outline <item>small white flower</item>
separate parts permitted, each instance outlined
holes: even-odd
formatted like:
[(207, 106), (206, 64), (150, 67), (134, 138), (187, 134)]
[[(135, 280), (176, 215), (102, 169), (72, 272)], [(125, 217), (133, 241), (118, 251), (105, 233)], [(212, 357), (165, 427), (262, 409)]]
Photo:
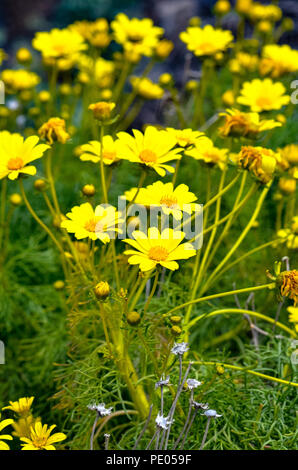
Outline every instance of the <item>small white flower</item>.
[(187, 381), (186, 382), (189, 389), (192, 390), (196, 388), (201, 385), (202, 385), (202, 382), (199, 381), (195, 379), (187, 379)]
[(203, 414), (209, 418), (211, 417), (214, 418), (220, 417), (223, 415), (217, 414), (216, 410), (208, 409), (210, 410), (206, 410)]
[(177, 355), (182, 355), (189, 350), (189, 348), (188, 343), (181, 342), (183, 343), (175, 343), (172, 349), (171, 350), (172, 354)]
[(193, 400), (192, 403), (193, 407), (196, 409), (208, 410), (209, 406), (208, 403), (203, 403), (197, 402)]
[(169, 384), (170, 378), (168, 375), (165, 379), (161, 379), (155, 383), (155, 389), (159, 388), (160, 387), (167, 386)]
[(101, 417), (105, 416), (110, 415), (112, 411), (112, 406), (111, 408), (107, 408), (106, 409), (105, 404), (97, 404), (96, 402), (92, 402), (87, 406), (88, 408), (89, 409), (93, 411), (97, 411), (98, 413)]
[(156, 425), (160, 428), (167, 430), (169, 426), (173, 423), (173, 420), (170, 420), (169, 417), (165, 417), (162, 415), (158, 413), (158, 414), (155, 421)]

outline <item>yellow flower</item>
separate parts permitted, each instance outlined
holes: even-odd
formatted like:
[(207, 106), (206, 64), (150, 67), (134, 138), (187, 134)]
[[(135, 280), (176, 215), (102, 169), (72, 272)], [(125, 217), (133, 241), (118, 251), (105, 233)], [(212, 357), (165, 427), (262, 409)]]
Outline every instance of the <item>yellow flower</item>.
[(293, 178), (281, 177), (279, 181), (278, 186), (282, 193), (286, 195), (287, 195), (295, 193), (296, 189), (296, 179)]
[[(112, 165), (120, 160), (119, 149), (119, 142), (117, 139), (115, 140), (110, 136), (107, 135), (103, 137), (103, 146), (102, 155), (104, 164), (108, 165)], [(101, 143), (97, 141), (91, 141), (86, 144), (81, 145), (80, 148), (81, 151), (80, 158), (83, 161), (90, 161), (94, 163), (100, 162), (101, 156)]]
[[(10, 449), (7, 443), (3, 442), (6, 440), (13, 440), (12, 436), (11, 435), (3, 434), (4, 435), (0, 435), (0, 451), (5, 450), (10, 450)], [(12, 424), (14, 420), (10, 419), (5, 419), (7, 420), (0, 421), (0, 431), (1, 431), (6, 427)], [(1, 419), (1, 414), (0, 417)]]
[(112, 110), (116, 107), (115, 103), (103, 101), (98, 102), (90, 104), (88, 108), (88, 109), (92, 111), (93, 113), (94, 118), (100, 121), (104, 121), (110, 118)]
[(293, 73), (298, 71), (298, 51), (293, 49), (287, 45), (279, 45), (271, 44), (264, 47), (262, 53), (263, 58), (260, 63), (260, 71), (261, 75), (265, 75), (270, 73), (273, 78), (277, 78), (287, 73)]
[(38, 421), (31, 427), (30, 434), (30, 438), (24, 437), (19, 438), (25, 443), (22, 443), (22, 450), (55, 450), (55, 446), (53, 444), (65, 440), (67, 436), (63, 433), (56, 433), (51, 436), (51, 432), (57, 425), (53, 425), (48, 428), (47, 424), (43, 425)]
[(231, 5), (229, 1), (225, 0), (219, 0), (215, 3), (214, 8), (214, 12), (219, 15), (224, 15), (230, 11), (231, 7)]
[(291, 306), (287, 308), (287, 310), (289, 313), (289, 321), (294, 323), (298, 323), (298, 307), (295, 307)]
[(196, 144), (198, 139), (206, 135), (202, 132), (198, 131), (194, 131), (190, 128), (182, 130), (171, 128), (167, 128), (166, 130), (172, 135), (175, 137), (177, 145), (178, 145), (182, 147), (187, 147)]
[(78, 32), (82, 37), (92, 45), (96, 47), (104, 48), (108, 46), (111, 40), (111, 39), (108, 33), (109, 29), (108, 21), (104, 18), (99, 18), (93, 22), (84, 20), (82, 21), (78, 21), (68, 27), (70, 30)]
[(286, 244), (288, 249), (297, 250), (298, 248), (298, 216), (295, 216), (292, 220), (290, 228), (282, 229), (277, 232), (277, 236), (287, 242)]
[(198, 56), (211, 56), (221, 51), (225, 51), (227, 48), (231, 47), (231, 43), (233, 40), (233, 36), (231, 32), (213, 28), (211, 25), (207, 25), (203, 28), (197, 27), (188, 27), (187, 30), (180, 33), (180, 39), (187, 44), (187, 48), (191, 51)]
[(10, 401), (10, 405), (3, 408), (1, 409), (6, 410), (11, 410), (13, 411), (22, 417), (23, 417), (27, 416), (30, 412), (32, 403), (33, 403), (34, 397), (24, 397), (19, 399), (19, 400), (14, 402)]
[(31, 62), (32, 60), (32, 56), (31, 51), (26, 48), (22, 47), (16, 51), (16, 58), (19, 63), (23, 64), (27, 64)]
[(238, 52), (236, 55), (234, 60), (237, 62), (240, 67), (246, 71), (253, 72), (257, 69), (259, 62), (259, 57), (256, 55), (249, 54), (244, 52)]
[(91, 204), (88, 202), (72, 208), (71, 212), (67, 213), (68, 220), (63, 220), (61, 223), (61, 227), (66, 229), (70, 233), (74, 233), (75, 238), (79, 240), (85, 238), (89, 238), (93, 240), (99, 239), (104, 244), (108, 243), (115, 234), (116, 233), (121, 231), (116, 225), (122, 222), (120, 215), (113, 206), (103, 207), (102, 205), (98, 205), (94, 210)]
[(298, 165), (298, 144), (290, 144), (279, 150), (283, 159), (285, 159), (289, 164), (294, 166), (297, 165)]
[(27, 166), (27, 164), (42, 157), (44, 153), (49, 147), (47, 144), (38, 144), (39, 140), (38, 136), (30, 136), (25, 140), (20, 134), (11, 134), (6, 131), (0, 133), (0, 179), (8, 176), (9, 179), (14, 180), (18, 178), (20, 174), (36, 175), (36, 167), (32, 165)]
[(274, 152), (270, 149), (268, 149), (261, 147), (243, 146), (238, 156), (238, 162), (239, 166), (252, 172), (256, 176), (258, 180), (265, 184), (272, 179), (273, 173), (274, 173), (279, 156)]
[(40, 77), (36, 74), (27, 70), (23, 69), (14, 70), (6, 69), (1, 73), (1, 78), (6, 86), (8, 92), (13, 92), (27, 90), (33, 88), (40, 83)]
[(192, 149), (186, 151), (185, 154), (197, 160), (201, 160), (209, 166), (213, 166), (217, 165), (222, 170), (224, 169), (227, 161), (227, 157), (228, 149), (220, 149), (214, 146), (213, 142), (208, 137), (201, 137), (196, 144)]
[(95, 297), (96, 295), (97, 299), (104, 300), (109, 296), (110, 292), (110, 287), (107, 281), (102, 281), (97, 284), (96, 285), (94, 289)]
[(11, 434), (19, 438), (24, 437), (30, 438), (30, 435), (31, 427), (41, 420), (38, 416), (38, 418), (34, 418), (30, 413), (27, 417), (18, 419), (19, 420), (12, 422), (12, 426), (14, 430)]
[(84, 41), (83, 37), (77, 32), (69, 29), (59, 29), (55, 28), (48, 32), (37, 32), (32, 42), (33, 47), (41, 52), (44, 59), (49, 60), (50, 65), (56, 62), (55, 61), (60, 59), (66, 68), (71, 68), (73, 64), (73, 61), (77, 59), (79, 53), (86, 49), (87, 45)]
[(174, 148), (176, 145), (176, 139), (165, 130), (158, 130), (152, 126), (147, 126), (144, 134), (138, 130), (133, 130), (134, 137), (125, 132), (119, 132), (117, 136), (120, 142), (119, 147), (119, 153), (121, 157), (130, 161), (133, 162), (139, 163), (153, 169), (161, 176), (165, 176), (166, 172), (174, 173), (174, 168), (166, 163), (172, 160), (176, 160), (181, 158), (180, 152), (182, 151), (182, 148)]
[(70, 137), (66, 130), (65, 120), (57, 117), (51, 118), (39, 128), (38, 132), (41, 138), (47, 141), (48, 144), (52, 145), (56, 141), (65, 144)]
[(279, 288), (281, 296), (294, 300), (294, 306), (295, 308), (298, 301), (298, 272), (295, 268), (294, 270), (286, 271), (281, 272), (277, 278), (277, 287)]
[(131, 77), (130, 81), (134, 90), (136, 91), (138, 95), (146, 99), (161, 99), (164, 93), (164, 90), (157, 84), (153, 83), (150, 79), (146, 77), (142, 78), (138, 77)]
[(135, 18), (130, 19), (123, 13), (119, 13), (116, 17), (114, 21), (111, 22), (111, 26), (114, 33), (114, 38), (117, 43), (122, 44), (126, 52), (135, 54), (137, 56), (152, 56), (153, 53), (159, 41), (159, 37), (163, 34), (164, 30), (162, 28), (154, 26), (153, 21), (148, 18), (141, 19)]
[(263, 5), (257, 2), (253, 2), (249, 10), (249, 14), (250, 18), (254, 21), (271, 21), (275, 22), (280, 20), (282, 17), (282, 12), (280, 8), (278, 6), (274, 5)]
[(283, 105), (287, 105), (290, 101), (290, 96), (284, 94), (286, 90), (283, 84), (280, 82), (273, 83), (271, 79), (266, 79), (262, 80), (258, 79), (254, 79), (253, 81), (244, 83), (241, 91), (241, 95), (237, 98), (237, 103), (250, 107), (253, 112), (258, 112), (274, 110), (279, 110)]
[(228, 109), (224, 112), (218, 115), (225, 117), (225, 121), (223, 125), (219, 130), (222, 136), (225, 137), (231, 136), (236, 137), (240, 137), (257, 138), (259, 133), (278, 127), (281, 127), (282, 123), (272, 120), (261, 120), (258, 113), (247, 113), (231, 108), (233, 109)]
[(236, 1), (236, 5), (235, 7), (237, 11), (238, 12), (242, 14), (248, 14), (250, 10), (253, 0), (238, 0)]
[(78, 66), (81, 72), (84, 76), (84, 80), (81, 82), (88, 82), (90, 76), (94, 75), (94, 79), (97, 86), (101, 88), (108, 88), (113, 86), (115, 75), (115, 65), (113, 61), (107, 60), (101, 57), (96, 59), (95, 61), (90, 57), (85, 54), (80, 54), (78, 61)]
[(176, 260), (188, 259), (196, 254), (196, 251), (190, 243), (181, 243), (186, 235), (182, 232), (176, 231), (172, 229), (164, 229), (161, 234), (157, 228), (149, 228), (147, 235), (140, 231), (134, 231), (132, 234), (134, 240), (128, 239), (122, 240), (126, 243), (132, 246), (135, 250), (127, 250), (123, 253), (130, 256), (128, 262), (133, 265), (139, 265), (141, 271), (148, 271), (154, 269), (158, 264), (168, 269), (173, 270), (177, 270), (179, 266)]
[(164, 40), (159, 41), (156, 47), (155, 51), (155, 55), (160, 59), (166, 59), (170, 54), (174, 48), (174, 45), (172, 41), (166, 39), (162, 39)]
[[(157, 207), (161, 207), (163, 212), (168, 215), (172, 214), (175, 219), (178, 220), (182, 218), (182, 211), (190, 214), (199, 208), (198, 204), (193, 204), (197, 199), (196, 195), (189, 191), (188, 185), (181, 184), (174, 189), (173, 184), (171, 183), (163, 183), (162, 181), (158, 181), (150, 185), (140, 189), (134, 201), (135, 203), (150, 207), (154, 206)], [(125, 192), (125, 196), (128, 201), (132, 201), (134, 198), (138, 188), (134, 188), (129, 191)]]

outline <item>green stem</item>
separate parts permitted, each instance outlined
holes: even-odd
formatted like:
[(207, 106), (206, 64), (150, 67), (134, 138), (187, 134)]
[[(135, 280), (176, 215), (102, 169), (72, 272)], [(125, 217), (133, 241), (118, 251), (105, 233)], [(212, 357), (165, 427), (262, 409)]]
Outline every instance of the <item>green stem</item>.
[(149, 296), (144, 307), (144, 314), (145, 314), (149, 306), (153, 296), (156, 290), (158, 283), (159, 272), (157, 269), (156, 271), (152, 288)]
[(104, 127), (102, 124), (100, 127), (100, 169), (101, 183), (103, 194), (104, 203), (108, 203), (108, 198), (106, 184), (105, 176), (105, 172), (103, 158), (103, 143), (104, 131)]

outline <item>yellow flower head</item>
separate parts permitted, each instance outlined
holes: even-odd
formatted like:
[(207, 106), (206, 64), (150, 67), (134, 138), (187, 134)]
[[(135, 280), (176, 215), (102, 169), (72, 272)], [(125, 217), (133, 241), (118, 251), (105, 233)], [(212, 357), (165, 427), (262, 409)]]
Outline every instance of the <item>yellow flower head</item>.
[(148, 126), (145, 130), (144, 134), (138, 130), (133, 130), (134, 137), (125, 132), (120, 132), (116, 135), (119, 139), (119, 153), (121, 158), (129, 160), (129, 161), (139, 163), (145, 166), (153, 169), (161, 176), (165, 176), (166, 172), (174, 173), (174, 168), (166, 163), (170, 161), (180, 159), (182, 148), (174, 148), (176, 145), (176, 139), (168, 132), (164, 130), (158, 130), (152, 126)]
[(212, 25), (207, 25), (203, 28), (197, 27), (188, 27), (187, 30), (180, 33), (180, 39), (187, 44), (187, 48), (191, 51), (198, 56), (212, 56), (219, 52), (223, 52), (230, 47), (233, 40), (233, 34), (229, 31), (225, 31), (221, 29), (215, 29)]
[(101, 88), (108, 88), (113, 86), (115, 75), (115, 65), (113, 61), (107, 60), (101, 57), (96, 59), (95, 61), (90, 57), (85, 54), (80, 54), (78, 60), (78, 65), (80, 72), (78, 77), (82, 83), (89, 83), (90, 77), (94, 75), (94, 79), (97, 86)]
[[(3, 441), (8, 440), (13, 440), (12, 436), (7, 434), (6, 434), (1, 435), (0, 433), (0, 451), (5, 450), (10, 450), (10, 449), (7, 443)], [(13, 423), (13, 420), (11, 419), (5, 419), (7, 420), (0, 421), (0, 431), (1, 431), (5, 428)], [(0, 415), (0, 420), (1, 418), (1, 413)]]
[(199, 138), (200, 138), (206, 135), (202, 132), (198, 131), (194, 131), (190, 128), (182, 130), (171, 128), (167, 128), (166, 130), (172, 135), (176, 138), (177, 145), (178, 145), (182, 147), (188, 147), (196, 144)]
[(286, 271), (281, 272), (277, 278), (277, 286), (279, 289), (280, 293), (282, 297), (287, 297), (290, 299), (294, 300), (294, 304), (295, 308), (298, 301), (298, 272), (295, 268), (294, 270)]
[(227, 161), (227, 157), (228, 149), (220, 149), (214, 146), (212, 140), (206, 137), (201, 137), (198, 141), (195, 146), (191, 149), (186, 151), (185, 154), (197, 160), (200, 160), (206, 163), (207, 165), (212, 167), (216, 165), (222, 170), (224, 169)]
[(274, 83), (270, 78), (262, 80), (256, 78), (253, 81), (244, 83), (240, 95), (237, 99), (237, 103), (250, 107), (252, 112), (258, 112), (274, 110), (279, 110), (283, 105), (287, 105), (290, 101), (290, 96), (284, 94), (286, 90), (283, 84), (279, 82)]
[(270, 74), (274, 78), (278, 78), (288, 73), (294, 73), (298, 71), (298, 51), (293, 49), (287, 45), (279, 45), (271, 44), (264, 47), (262, 53), (262, 59), (260, 63), (260, 71), (261, 75), (265, 75)]
[(293, 323), (298, 323), (298, 307), (295, 307), (291, 306), (287, 308), (287, 310), (289, 313), (289, 321)]
[(270, 21), (274, 22), (279, 21), (282, 17), (282, 12), (280, 8), (278, 6), (274, 5), (263, 5), (257, 2), (253, 2), (251, 6), (249, 13), (250, 18), (254, 21), (266, 21), (270, 22)]
[[(164, 213), (168, 215), (171, 213), (176, 220), (181, 220), (183, 211), (190, 214), (200, 207), (193, 202), (197, 200), (196, 195), (189, 191), (188, 185), (181, 184), (174, 188), (172, 183), (163, 183), (162, 181), (158, 181), (150, 185), (145, 188), (141, 188), (137, 194), (137, 189), (138, 188), (134, 188), (129, 191), (125, 192), (125, 198), (129, 201), (134, 200), (135, 204), (140, 204), (146, 206), (161, 208)], [(136, 192), (137, 195), (135, 199)]]
[(24, 417), (31, 413), (31, 406), (33, 402), (34, 398), (35, 397), (24, 397), (19, 399), (19, 400), (14, 402), (10, 401), (10, 405), (3, 408), (3, 410), (11, 410), (22, 417)]
[(67, 436), (63, 433), (56, 433), (51, 435), (52, 430), (57, 426), (55, 425), (48, 427), (48, 424), (42, 425), (41, 421), (37, 421), (31, 428), (30, 433), (30, 438), (24, 437), (19, 438), (25, 443), (22, 443), (22, 450), (56, 450), (54, 444), (61, 441), (65, 440)]
[(33, 47), (41, 52), (44, 59), (49, 60), (51, 64), (60, 59), (65, 61), (66, 69), (68, 63), (69, 68), (73, 65), (73, 61), (77, 60), (78, 54), (87, 49), (87, 45), (84, 41), (83, 37), (77, 32), (69, 29), (59, 29), (55, 28), (48, 32), (37, 32), (32, 42)]
[(294, 166), (298, 166), (298, 144), (290, 144), (279, 150), (281, 154), (281, 157), (287, 161), (289, 165)]
[(161, 99), (164, 93), (164, 90), (157, 84), (153, 83), (150, 79), (146, 77), (142, 78), (138, 77), (131, 77), (130, 81), (134, 90), (136, 91), (138, 95), (146, 99), (152, 100), (153, 99)]
[(40, 77), (36, 74), (27, 70), (23, 69), (13, 70), (9, 69), (5, 69), (1, 74), (1, 78), (4, 83), (6, 87), (6, 91), (13, 93), (14, 92), (32, 89), (40, 83)]
[(244, 14), (248, 14), (250, 10), (253, 0), (236, 0), (236, 5), (235, 7), (238, 13)]
[(296, 189), (296, 179), (293, 178), (281, 177), (279, 181), (278, 186), (282, 193), (286, 195), (287, 195), (295, 193)]
[(75, 31), (81, 35), (85, 40), (95, 47), (104, 48), (110, 44), (111, 38), (109, 34), (109, 26), (108, 21), (104, 18), (99, 18), (93, 22), (84, 20), (82, 21), (78, 21), (68, 27), (71, 31)]
[(14, 430), (12, 433), (15, 436), (21, 438), (21, 437), (25, 437), (30, 438), (31, 427), (35, 425), (38, 421), (42, 421), (41, 420), (38, 416), (38, 418), (34, 418), (30, 413), (28, 416), (24, 418), (20, 418), (12, 423), (12, 426)]
[(196, 251), (190, 243), (181, 243), (186, 235), (182, 232), (176, 231), (172, 229), (164, 229), (161, 234), (158, 229), (154, 227), (148, 229), (148, 235), (140, 231), (135, 231), (131, 234), (135, 240), (129, 239), (122, 240), (126, 243), (132, 246), (135, 250), (127, 250), (123, 253), (130, 256), (128, 262), (133, 265), (139, 265), (141, 271), (148, 271), (154, 269), (158, 264), (168, 269), (173, 270), (177, 270), (179, 267), (177, 260), (187, 259), (195, 255)]
[[(112, 165), (120, 160), (119, 149), (119, 141), (116, 139), (115, 141), (111, 136), (107, 135), (103, 137), (103, 143), (102, 156), (104, 164), (108, 165)], [(86, 144), (80, 145), (80, 152), (81, 150), (80, 159), (83, 161), (90, 161), (94, 163), (100, 162), (101, 156), (101, 143), (98, 141), (91, 141)]]
[(248, 113), (242, 112), (236, 109), (228, 109), (219, 115), (225, 117), (225, 121), (223, 125), (219, 130), (221, 135), (224, 137), (232, 136), (235, 137), (240, 137), (257, 138), (260, 133), (277, 127), (281, 127), (282, 123), (272, 120), (261, 120), (258, 113)]
[(238, 162), (239, 166), (252, 172), (256, 176), (258, 180), (265, 184), (271, 180), (276, 167), (277, 161), (279, 156), (274, 152), (270, 149), (268, 149), (261, 147), (243, 146), (238, 156)]
[(93, 113), (94, 118), (100, 121), (104, 121), (110, 118), (112, 110), (116, 107), (115, 103), (103, 101), (99, 101), (101, 102), (94, 103), (89, 105), (88, 109), (92, 111)]
[(240, 67), (245, 72), (247, 71), (252, 72), (256, 71), (259, 63), (259, 58), (257, 55), (253, 55), (242, 51), (237, 53), (234, 60), (235, 60)]
[(284, 243), (286, 241), (287, 248), (293, 250), (297, 250), (298, 248), (298, 216), (295, 216), (292, 220), (290, 228), (282, 229), (277, 232), (277, 236), (282, 239), (283, 239)]
[(69, 219), (61, 221), (61, 227), (66, 229), (70, 233), (74, 233), (75, 238), (79, 240), (86, 238), (93, 240), (99, 239), (104, 244), (108, 243), (115, 235), (114, 234), (122, 231), (116, 226), (124, 220), (120, 218), (120, 213), (116, 211), (115, 207), (111, 206), (105, 207), (98, 205), (94, 210), (91, 204), (88, 202), (72, 208), (71, 212), (67, 213), (66, 215)]
[(26, 165), (33, 161), (42, 157), (44, 153), (49, 147), (47, 144), (38, 144), (39, 140), (39, 136), (31, 136), (24, 140), (22, 136), (18, 134), (12, 134), (6, 131), (0, 132), (0, 153), (1, 157), (0, 162), (0, 179), (5, 178), (7, 175), (9, 179), (14, 180), (18, 178), (19, 174), (36, 175), (36, 167), (32, 165)]
[(116, 17), (114, 21), (111, 22), (111, 26), (114, 33), (114, 38), (117, 43), (122, 44), (126, 52), (135, 54), (137, 56), (152, 56), (161, 36), (165, 32), (162, 28), (154, 26), (153, 21), (148, 18), (141, 19), (135, 18), (130, 19), (123, 13), (119, 13)]
[(170, 54), (174, 48), (174, 46), (173, 42), (167, 39), (162, 39), (164, 40), (159, 41), (155, 49), (155, 54), (157, 57), (158, 58), (162, 60), (166, 59)]
[(41, 138), (47, 141), (48, 144), (52, 145), (56, 141), (65, 144), (70, 137), (66, 130), (66, 125), (65, 120), (57, 117), (51, 118), (39, 128), (38, 132)]
[(94, 292), (97, 299), (104, 300), (109, 296), (110, 292), (110, 287), (107, 281), (100, 281), (94, 288)]

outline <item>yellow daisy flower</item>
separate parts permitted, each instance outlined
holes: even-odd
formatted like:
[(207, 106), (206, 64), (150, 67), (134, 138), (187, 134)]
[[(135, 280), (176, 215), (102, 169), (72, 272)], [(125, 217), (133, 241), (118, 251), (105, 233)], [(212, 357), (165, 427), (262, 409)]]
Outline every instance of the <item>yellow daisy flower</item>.
[(41, 422), (36, 422), (34, 426), (31, 427), (30, 438), (25, 437), (21, 437), (20, 440), (24, 442), (24, 445), (22, 442), (22, 450), (56, 450), (54, 444), (61, 441), (65, 440), (67, 436), (63, 433), (56, 433), (51, 436), (51, 431), (57, 426), (55, 425), (48, 427), (47, 423), (43, 426)]
[(298, 167), (298, 144), (289, 144), (282, 149), (278, 149), (281, 154), (282, 158), (286, 160), (289, 164), (295, 166), (297, 165)]
[(26, 165), (33, 161), (42, 157), (44, 153), (49, 147), (47, 144), (38, 144), (39, 140), (39, 136), (31, 136), (24, 140), (22, 136), (18, 134), (11, 134), (8, 132), (0, 132), (0, 179), (4, 179), (7, 175), (9, 179), (14, 180), (18, 178), (20, 174), (36, 175), (36, 167), (32, 165)]
[(34, 397), (24, 397), (14, 402), (10, 401), (10, 405), (7, 406), (1, 409), (5, 410), (10, 410), (18, 414), (23, 417), (28, 415), (30, 413), (32, 402), (33, 404)]
[(61, 29), (55, 28), (48, 32), (37, 32), (32, 42), (33, 47), (41, 52), (44, 58), (55, 59), (63, 58), (66, 59), (87, 49), (87, 44), (85, 44), (83, 37), (78, 33), (69, 29)]
[(157, 84), (152, 82), (149, 78), (145, 77), (144, 78), (136, 77), (131, 77), (130, 81), (134, 90), (136, 91), (138, 95), (146, 99), (152, 100), (153, 99), (160, 99), (162, 98), (164, 94), (164, 90)]
[(153, 52), (159, 41), (159, 37), (165, 32), (162, 28), (154, 26), (153, 21), (148, 18), (141, 19), (135, 18), (130, 19), (123, 13), (119, 13), (116, 17), (114, 21), (111, 22), (111, 27), (114, 33), (114, 38), (117, 43), (122, 44), (126, 52), (135, 54), (141, 57), (142, 55), (147, 56), (152, 56)]
[(122, 240), (126, 243), (132, 246), (135, 250), (127, 250), (123, 253), (130, 256), (128, 262), (133, 265), (139, 265), (141, 271), (149, 271), (160, 265), (171, 270), (177, 270), (179, 266), (176, 260), (188, 259), (196, 254), (196, 251), (190, 243), (181, 243), (186, 235), (182, 232), (176, 231), (172, 229), (164, 229), (161, 234), (158, 229), (154, 227), (148, 229), (148, 235), (140, 231), (134, 231), (132, 234), (134, 240), (128, 239)]
[(234, 137), (239, 137), (256, 138), (260, 133), (277, 127), (281, 127), (283, 125), (281, 123), (273, 120), (261, 120), (258, 113), (247, 113), (231, 108), (233, 109), (228, 109), (224, 112), (218, 114), (226, 119), (222, 127), (218, 128), (220, 133), (223, 137), (233, 136)]
[(97, 86), (101, 88), (108, 88), (113, 86), (115, 75), (115, 64), (113, 61), (107, 60), (103, 58), (98, 58), (94, 61), (91, 57), (85, 54), (80, 54), (77, 61), (80, 72), (84, 74), (84, 76), (87, 80), (90, 80), (90, 76), (94, 75), (94, 79)]
[(292, 220), (292, 222), (290, 228), (282, 229), (277, 232), (277, 236), (287, 242), (286, 244), (288, 249), (298, 250), (298, 216), (295, 216)]
[(220, 149), (214, 146), (212, 140), (206, 137), (202, 137), (196, 144), (192, 149), (186, 150), (185, 154), (197, 160), (201, 160), (209, 166), (213, 166), (217, 165), (222, 170), (224, 169), (227, 161), (227, 157), (228, 149)]
[(1, 78), (4, 83), (6, 87), (6, 91), (13, 92), (31, 89), (38, 85), (40, 82), (40, 77), (33, 72), (24, 69), (20, 69), (16, 70), (5, 69), (1, 74)]
[(288, 311), (290, 315), (289, 316), (289, 321), (294, 323), (298, 323), (298, 307), (295, 307), (291, 306), (287, 308), (287, 312)]
[[(189, 191), (188, 185), (182, 184), (178, 185), (175, 189), (172, 183), (163, 183), (162, 181), (158, 181), (144, 188), (140, 189), (134, 201), (136, 204), (140, 204), (149, 207), (160, 207), (165, 214), (168, 215), (172, 214), (176, 220), (180, 220), (182, 217), (182, 211), (190, 214), (195, 210), (199, 208), (199, 204), (193, 204), (197, 199), (196, 195)], [(125, 192), (125, 197), (128, 201), (132, 201), (137, 192), (137, 188), (134, 188), (129, 191)]]
[(196, 144), (197, 140), (201, 137), (205, 136), (205, 134), (204, 133), (199, 131), (195, 131), (190, 128), (182, 130), (171, 128), (169, 127), (165, 129), (169, 132), (169, 133), (175, 137), (177, 145), (181, 146), (182, 147), (187, 147)]
[(35, 425), (35, 423), (40, 422), (42, 418), (34, 418), (30, 413), (27, 417), (18, 419), (19, 420), (12, 422), (12, 426), (14, 430), (11, 435), (21, 438), (21, 437), (25, 437), (30, 438), (31, 427)]
[[(0, 433), (0, 451), (5, 450), (10, 450), (10, 449), (7, 443), (3, 441), (8, 440), (13, 440), (12, 436), (10, 435), (5, 434), (1, 435)], [(11, 419), (5, 419), (7, 420), (0, 421), (0, 431), (1, 431), (5, 428), (13, 423), (13, 420)], [(0, 413), (0, 417), (1, 419), (1, 415)]]
[(227, 48), (231, 47), (231, 43), (233, 40), (233, 34), (229, 31), (225, 31), (221, 29), (217, 29), (210, 25), (207, 25), (203, 28), (199, 27), (188, 27), (187, 30), (180, 33), (180, 39), (187, 44), (187, 48), (191, 51), (198, 56), (212, 56), (219, 52), (224, 52)]
[(104, 244), (109, 243), (114, 234), (122, 231), (116, 226), (124, 220), (120, 218), (120, 213), (116, 211), (116, 208), (112, 206), (104, 207), (102, 205), (98, 205), (94, 210), (91, 204), (88, 202), (72, 208), (71, 212), (67, 213), (68, 220), (63, 220), (61, 223), (61, 227), (66, 229), (70, 233), (74, 233), (75, 238), (79, 240), (85, 238), (89, 238), (93, 240), (99, 239)]
[[(115, 140), (110, 136), (107, 135), (103, 137), (103, 148), (102, 155), (104, 164), (108, 165), (112, 165), (120, 160), (119, 151), (118, 152), (119, 143), (117, 139)], [(83, 161), (90, 161), (94, 163), (100, 162), (101, 154), (101, 143), (98, 141), (91, 141), (86, 144), (81, 145), (80, 148), (81, 153), (79, 158)]]
[(286, 90), (283, 84), (279, 82), (274, 83), (270, 78), (262, 80), (256, 78), (253, 81), (244, 83), (240, 95), (237, 99), (237, 103), (250, 107), (252, 112), (258, 112), (274, 110), (279, 110), (282, 106), (287, 105), (290, 101), (290, 96), (284, 94)]
[(176, 145), (176, 138), (164, 130), (158, 130), (152, 126), (148, 126), (145, 131), (144, 134), (138, 130), (133, 130), (134, 137), (125, 132), (120, 132), (116, 135), (119, 139), (119, 153), (121, 158), (129, 160), (129, 161), (139, 163), (145, 166), (154, 169), (161, 177), (165, 176), (166, 172), (174, 173), (174, 168), (166, 163), (170, 161), (180, 159), (182, 148), (174, 148)]
[(285, 74), (289, 73), (293, 73), (298, 71), (298, 51), (293, 49), (288, 45), (283, 45), (269, 44), (264, 47), (262, 53), (262, 59), (260, 63), (260, 71), (261, 75), (270, 74), (273, 78), (277, 78)]

